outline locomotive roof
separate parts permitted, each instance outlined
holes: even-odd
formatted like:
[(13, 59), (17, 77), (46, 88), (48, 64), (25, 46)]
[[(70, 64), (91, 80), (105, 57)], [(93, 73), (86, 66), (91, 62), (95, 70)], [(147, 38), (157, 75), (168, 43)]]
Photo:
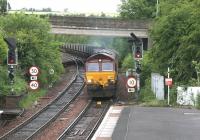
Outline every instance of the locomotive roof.
[(116, 52), (112, 51), (114, 50), (106, 49), (102, 49), (104, 50), (101, 50), (90, 56), (87, 60), (90, 60), (100, 55), (106, 56), (112, 59), (113, 60), (115, 60), (117, 56)]

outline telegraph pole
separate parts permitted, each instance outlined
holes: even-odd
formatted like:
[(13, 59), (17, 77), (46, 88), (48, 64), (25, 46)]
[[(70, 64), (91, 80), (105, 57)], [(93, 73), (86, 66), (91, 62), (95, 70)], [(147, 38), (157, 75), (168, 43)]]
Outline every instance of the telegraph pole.
[[(170, 95), (169, 97), (170, 92), (169, 83), (168, 86), (168, 105), (170, 105)], [(170, 70), (168, 66), (168, 73), (167, 71), (168, 75), (168, 80), (170, 77)]]

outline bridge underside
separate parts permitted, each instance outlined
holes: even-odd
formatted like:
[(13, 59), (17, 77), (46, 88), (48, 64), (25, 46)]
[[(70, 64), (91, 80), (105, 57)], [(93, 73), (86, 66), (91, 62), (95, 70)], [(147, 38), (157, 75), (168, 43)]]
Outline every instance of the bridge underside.
[(120, 37), (130, 37), (130, 33), (132, 33), (132, 32), (137, 36), (141, 38), (148, 38), (148, 33), (147, 29), (118, 29), (112, 28), (114, 29), (106, 28), (98, 28), (84, 27), (74, 28), (76, 27), (59, 26), (52, 26), (51, 31), (51, 33), (56, 34), (62, 34), (79, 35), (96, 36), (103, 36)]

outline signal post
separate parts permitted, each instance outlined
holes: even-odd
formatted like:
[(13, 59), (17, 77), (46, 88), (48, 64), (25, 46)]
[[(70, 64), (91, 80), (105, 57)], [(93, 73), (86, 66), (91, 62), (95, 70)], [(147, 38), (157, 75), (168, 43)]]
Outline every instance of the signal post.
[(132, 48), (133, 58), (135, 62), (136, 79), (136, 91), (137, 95), (136, 98), (138, 97), (140, 89), (140, 77), (141, 69), (141, 65), (140, 61), (142, 60), (143, 56), (143, 43), (141, 39), (137, 37), (134, 33), (131, 33), (130, 35), (132, 38), (132, 40), (131, 40), (133, 44), (132, 43)]
[(14, 89), (13, 88), (15, 75), (14, 74), (14, 66), (18, 65), (17, 64), (17, 51), (16, 40), (13, 38), (4, 38), (4, 41), (7, 43), (8, 47), (7, 58), (8, 72), (9, 82), (11, 86), (11, 94), (15, 93), (14, 92)]

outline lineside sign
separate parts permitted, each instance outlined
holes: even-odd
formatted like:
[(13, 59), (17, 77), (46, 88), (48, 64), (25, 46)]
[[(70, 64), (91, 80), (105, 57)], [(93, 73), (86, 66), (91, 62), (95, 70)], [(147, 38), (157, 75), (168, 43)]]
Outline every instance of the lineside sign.
[(170, 86), (172, 86), (172, 81), (173, 83), (172, 78), (166, 78), (165, 81), (165, 85)]
[(39, 82), (37, 81), (38, 77), (37, 79), (39, 72), (39, 68), (35, 66), (31, 66), (33, 67), (30, 67), (29, 72), (30, 76), (30, 80), (31, 80), (29, 84), (29, 87), (33, 90), (37, 90), (39, 87)]
[(125, 84), (127, 84), (127, 88), (128, 92), (135, 92), (136, 82), (137, 84), (135, 77), (132, 76), (127, 79), (127, 83)]

